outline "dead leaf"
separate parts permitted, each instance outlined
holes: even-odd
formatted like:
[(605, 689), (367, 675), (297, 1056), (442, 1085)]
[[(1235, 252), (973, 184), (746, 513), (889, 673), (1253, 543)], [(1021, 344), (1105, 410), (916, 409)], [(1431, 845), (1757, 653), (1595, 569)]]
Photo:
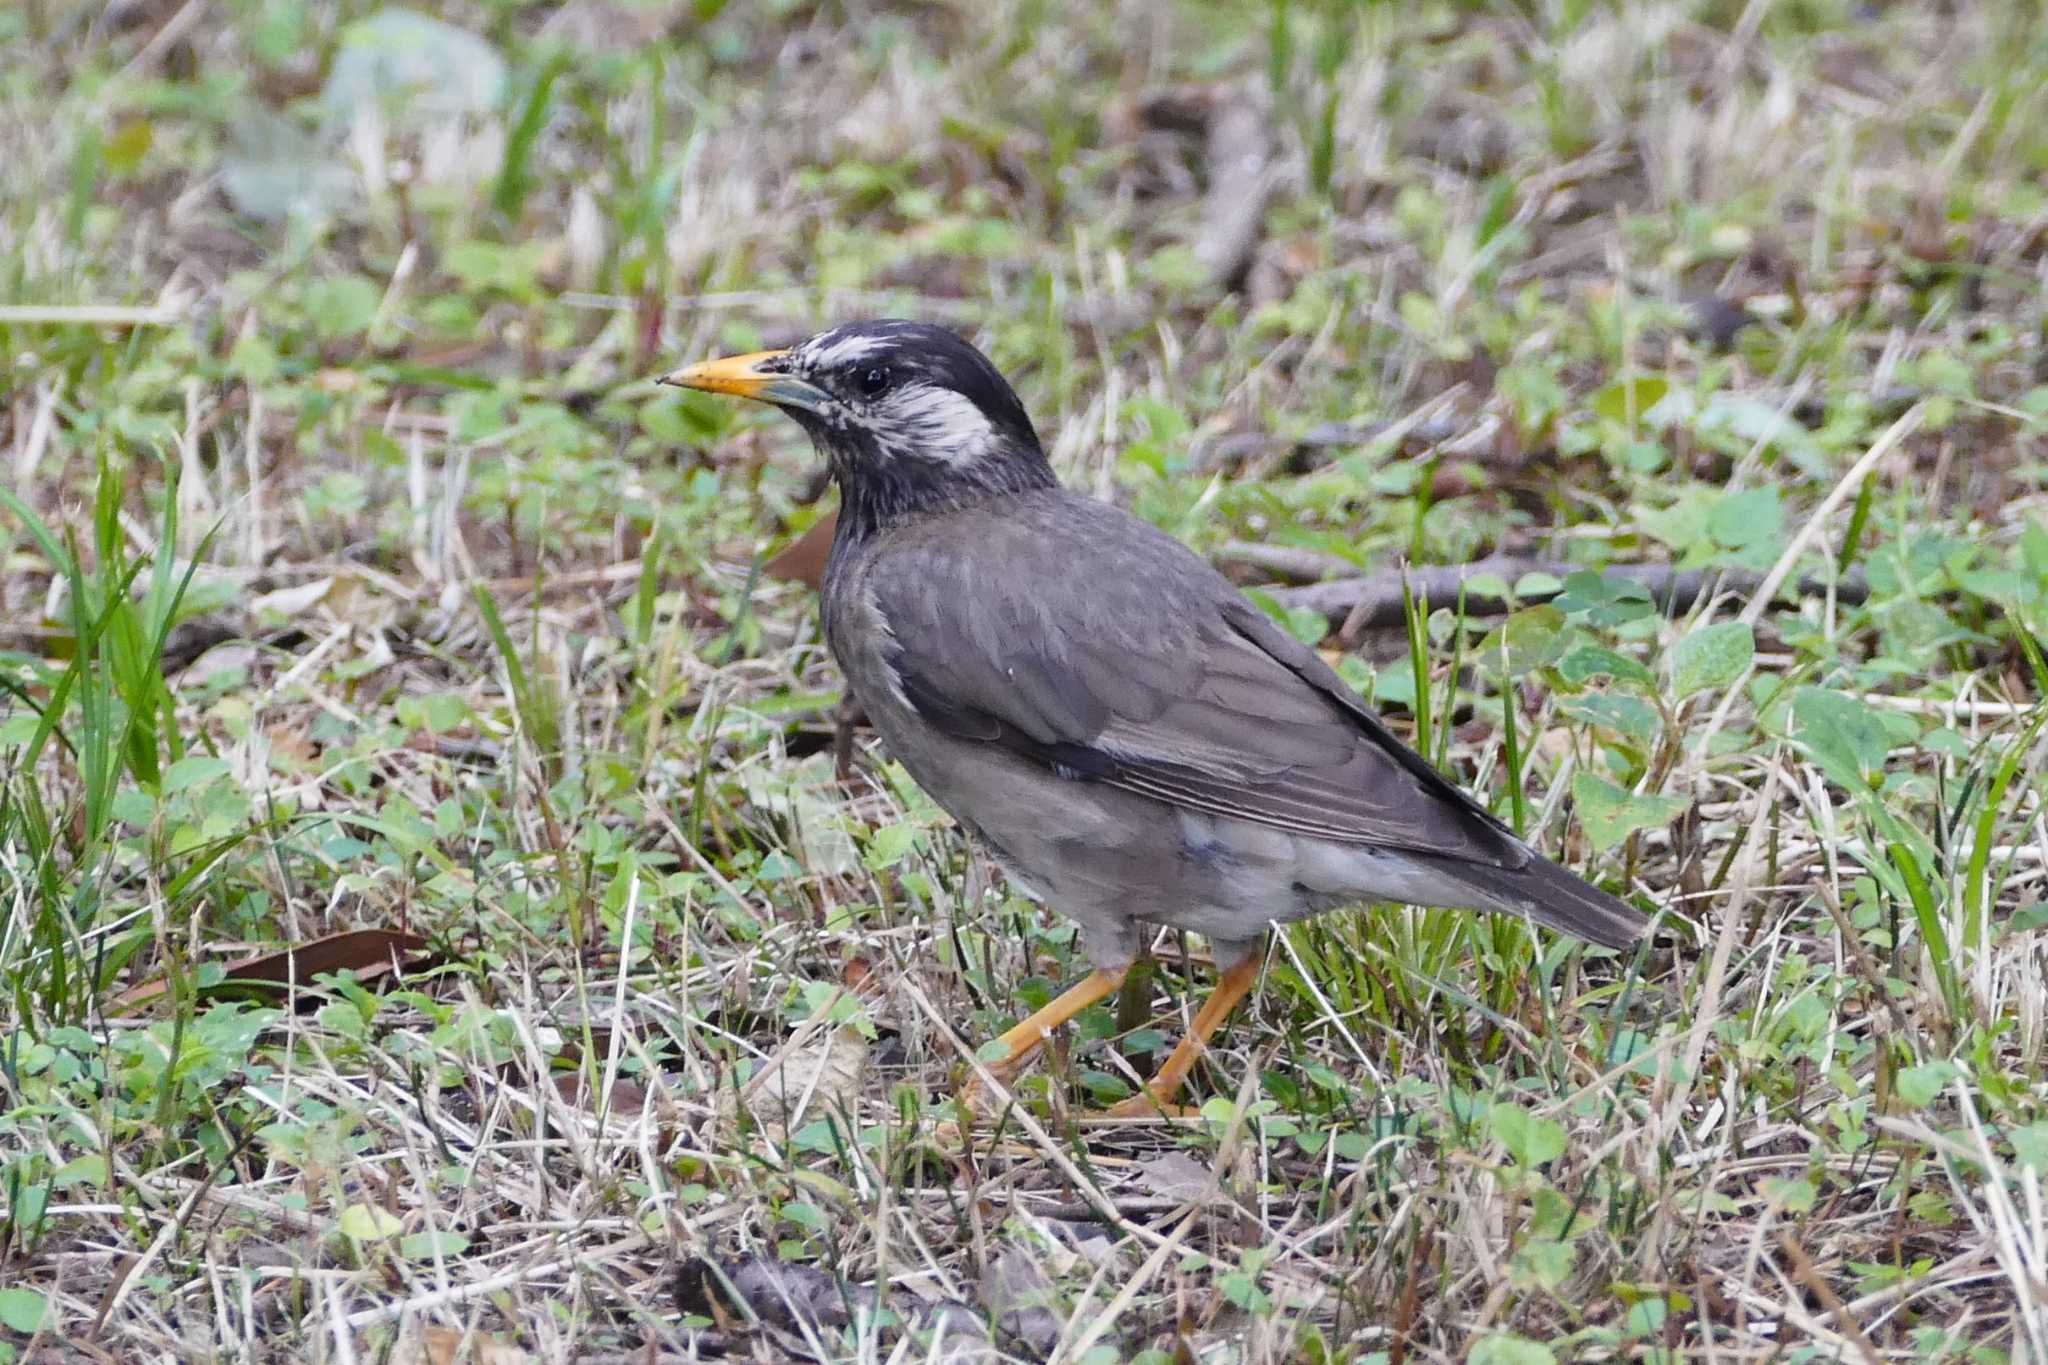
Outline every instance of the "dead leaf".
[(417, 1338), (399, 1348), (393, 1358), (400, 1365), (528, 1365), (533, 1358), (519, 1346), (495, 1334), (467, 1333), (457, 1329), (439, 1326), (427, 1326), (422, 1328)]
[(1925, 263), (1938, 264), (1949, 261), (1955, 252), (1947, 212), (1945, 188), (1927, 187), (1917, 198), (1912, 216), (1903, 233), (1903, 243), (1907, 253)]
[[(645, 1109), (649, 1100), (646, 1089), (636, 1082), (620, 1077), (614, 1079), (609, 1096), (608, 1111), (613, 1117), (624, 1118), (638, 1117)], [(564, 1101), (579, 1108), (597, 1109), (597, 1097), (583, 1068), (555, 1073), (553, 1079), (557, 1092)]]
[(729, 1123), (744, 1112), (779, 1142), (809, 1119), (851, 1108), (856, 1101), (868, 1056), (868, 1040), (851, 1025), (832, 1025), (817, 1017), (800, 1027), (760, 1068), (735, 1095), (729, 1090), (720, 1092), (720, 1120)]
[[(190, 675), (198, 682), (231, 666), (253, 667), (256, 655), (255, 647), (239, 639), (242, 632), (238, 619), (225, 615), (182, 621), (166, 635), (161, 654), (165, 674), (189, 668), (202, 660), (208, 665), (205, 674)], [(238, 649), (246, 652), (245, 656), (234, 654)]]
[(279, 721), (265, 726), (264, 733), (272, 762), (283, 772), (307, 772), (313, 770), (320, 753), (319, 745), (311, 737), (304, 723)]
[(557, 37), (594, 53), (637, 53), (661, 39), (671, 19), (668, 6), (620, 2), (616, 0), (569, 0), (550, 15), (540, 28), (542, 36)]
[[(336, 575), (332, 590), (321, 605), (335, 621), (374, 634), (375, 651), (389, 656), (389, 646), (381, 639), (381, 633), (396, 620), (401, 604), (393, 598), (389, 582), (374, 583), (359, 573)], [(389, 662), (388, 656), (379, 662)]]
[[(283, 998), (294, 985), (310, 985), (319, 974), (351, 970), (359, 981), (368, 981), (413, 964), (430, 949), (426, 938), (391, 929), (359, 929), (334, 934), (310, 943), (237, 960), (228, 964), (222, 981), (198, 990), (202, 998), (244, 990)], [(167, 977), (155, 977), (130, 988), (112, 1002), (116, 1014), (134, 1011), (165, 994), (170, 986)]]
[(1141, 1187), (1151, 1195), (1191, 1202), (1199, 1201), (1212, 1192), (1211, 1172), (1184, 1152), (1176, 1150), (1139, 1163), (1137, 1170)]
[(1729, 298), (1711, 291), (1698, 291), (1680, 299), (1685, 312), (1685, 330), (1715, 351), (1725, 350), (1731, 346), (1739, 332), (1757, 320), (1741, 299)]
[(1001, 1251), (984, 1275), (983, 1296), (999, 1332), (1027, 1349), (1034, 1358), (1046, 1358), (1060, 1340), (1065, 1328), (1065, 1315), (1056, 1310), (1057, 1294), (1052, 1282), (1028, 1248), (1014, 1244)]
[(677, 1302), (683, 1313), (711, 1317), (729, 1331), (737, 1327), (732, 1309), (740, 1308), (764, 1324), (785, 1329), (835, 1329), (849, 1323), (854, 1307), (874, 1302), (874, 1290), (865, 1286), (845, 1286), (817, 1267), (753, 1256), (715, 1264), (702, 1258), (685, 1264), (677, 1274)]
[[(184, 681), (196, 687), (203, 687), (230, 672), (253, 673), (261, 658), (257, 645), (245, 640), (230, 639), (208, 647), (185, 665)], [(166, 652), (165, 670), (168, 674), (176, 667)]]
[(337, 578), (333, 575), (324, 575), (299, 584), (257, 595), (249, 603), (252, 616), (273, 614), (289, 619), (301, 617), (325, 600), (335, 588)]
[(950, 1300), (942, 1300), (926, 1306), (918, 1316), (917, 1327), (929, 1334), (926, 1359), (937, 1365), (996, 1365), (1002, 1358), (990, 1337), (989, 1328), (982, 1314), (971, 1306)]
[[(879, 1293), (873, 1284), (845, 1283), (816, 1266), (759, 1257), (728, 1260), (693, 1259), (680, 1266), (675, 1281), (676, 1305), (682, 1313), (710, 1319), (722, 1335), (738, 1341), (757, 1328), (771, 1343), (780, 1340), (793, 1354), (809, 1359), (805, 1338), (834, 1334), (859, 1316), (873, 1316), (885, 1305), (906, 1325), (916, 1346), (912, 1358), (947, 1365), (992, 1365), (1004, 1358), (994, 1349), (985, 1315), (971, 1305), (947, 1299), (919, 1302), (903, 1292)], [(892, 1334), (884, 1324), (882, 1342), (889, 1342)]]
[(838, 790), (835, 758), (819, 754), (780, 769), (755, 764), (742, 770), (739, 779), (751, 804), (788, 822), (796, 831), (796, 844), (804, 867), (817, 874), (832, 876), (849, 874), (860, 867), (860, 851), (847, 826), (845, 796)]
[(382, 631), (394, 621), (400, 608), (393, 594), (404, 592), (380, 576), (372, 579), (357, 571), (325, 575), (256, 596), (249, 605), (252, 618), (276, 617), (299, 623), (315, 612), (328, 621), (373, 633)]
[(763, 570), (768, 576), (784, 581), (800, 583), (816, 590), (822, 587), (825, 568), (836, 529), (838, 513), (836, 509), (825, 514), (798, 538), (767, 561)]

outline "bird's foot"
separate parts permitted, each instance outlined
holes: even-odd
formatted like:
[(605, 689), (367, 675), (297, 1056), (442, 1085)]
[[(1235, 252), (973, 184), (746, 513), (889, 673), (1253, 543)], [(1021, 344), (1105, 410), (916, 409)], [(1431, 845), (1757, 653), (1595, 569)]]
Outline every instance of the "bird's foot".
[[(970, 1074), (960, 1088), (955, 1098), (955, 1108), (963, 1113), (969, 1123), (984, 1123), (992, 1119), (1010, 1102), (1008, 1098), (991, 1089), (980, 1076)], [(1013, 1054), (995, 1063), (984, 1063), (989, 1074), (1004, 1090), (1008, 1090), (1023, 1071), (1032, 1054)]]
[(976, 1078), (970, 1078), (960, 1089), (955, 1098), (955, 1107), (969, 1123), (984, 1122), (993, 1117), (1000, 1107), (994, 1095)]
[(1199, 1117), (1200, 1112), (1198, 1108), (1170, 1102), (1157, 1096), (1148, 1088), (1100, 1112), (1102, 1118), (1113, 1119), (1175, 1120)]
[[(944, 1148), (965, 1150), (972, 1146), (974, 1129), (985, 1128), (1004, 1110), (1009, 1101), (993, 1092), (978, 1076), (970, 1076), (955, 1094), (953, 1104), (937, 1112), (948, 1113), (933, 1129), (933, 1137)], [(997, 1080), (1006, 1088), (1011, 1084), (1013, 1073), (1005, 1069), (990, 1068)]]

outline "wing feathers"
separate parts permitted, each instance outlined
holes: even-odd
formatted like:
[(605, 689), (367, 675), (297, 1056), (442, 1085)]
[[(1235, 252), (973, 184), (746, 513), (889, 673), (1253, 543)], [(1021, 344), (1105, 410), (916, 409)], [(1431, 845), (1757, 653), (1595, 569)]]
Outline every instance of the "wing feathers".
[(1518, 867), (1530, 856), (1489, 814), (1397, 741), (1317, 655), (1281, 630), (1181, 544), (1114, 507), (1070, 495), (1048, 494), (1007, 503), (1004, 512), (904, 543), (871, 569), (867, 584), (895, 642), (888, 660), (906, 697), (929, 722), (958, 739), (993, 744), (1062, 774), (1107, 782), (1174, 806), (1318, 837)]

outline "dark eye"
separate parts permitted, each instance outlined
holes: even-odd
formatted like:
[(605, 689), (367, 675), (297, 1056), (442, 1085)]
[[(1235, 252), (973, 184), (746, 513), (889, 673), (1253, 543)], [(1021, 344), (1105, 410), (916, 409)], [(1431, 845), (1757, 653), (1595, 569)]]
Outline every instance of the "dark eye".
[(892, 377), (888, 369), (880, 367), (874, 367), (866, 370), (859, 375), (856, 381), (856, 386), (863, 397), (872, 398), (878, 396), (888, 388)]

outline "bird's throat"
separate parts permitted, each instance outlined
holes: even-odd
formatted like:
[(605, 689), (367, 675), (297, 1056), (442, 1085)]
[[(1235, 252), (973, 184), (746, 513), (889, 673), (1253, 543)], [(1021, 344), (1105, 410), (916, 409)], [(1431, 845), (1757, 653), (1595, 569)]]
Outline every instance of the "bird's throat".
[(843, 448), (837, 442), (818, 441), (842, 494), (836, 542), (852, 544), (917, 517), (954, 511), (1005, 496), (1056, 487), (1058, 482), (1041, 451), (1008, 441), (973, 461), (955, 465), (941, 460), (899, 456), (877, 459), (873, 452)]

